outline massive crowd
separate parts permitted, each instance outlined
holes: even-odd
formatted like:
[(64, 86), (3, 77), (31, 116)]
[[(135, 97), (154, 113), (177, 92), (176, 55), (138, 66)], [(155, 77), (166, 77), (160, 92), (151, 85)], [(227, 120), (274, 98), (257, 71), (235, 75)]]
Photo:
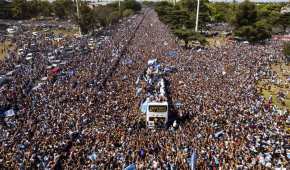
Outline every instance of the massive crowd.
[[(282, 59), (281, 43), (270, 41), (264, 45), (253, 45), (230, 42), (224, 46), (198, 51), (187, 51), (180, 48), (166, 26), (159, 21), (156, 13), (152, 10), (146, 9), (142, 13), (126, 19), (119, 24), (106, 30), (103, 36), (63, 37), (41, 33), (34, 34), (28, 31), (15, 37), (16, 51), (10, 51), (8, 57), (0, 63), (0, 75), (5, 75), (8, 82), (0, 86), (0, 111), (11, 110), (15, 111), (15, 116), (3, 115), (0, 120), (0, 168), (37, 169), (123, 169), (134, 162), (138, 169), (189, 169), (188, 159), (194, 151), (197, 155), (197, 169), (255, 169), (276, 168), (289, 169), (289, 159), (286, 152), (287, 136), (283, 126), (287, 118), (287, 110), (280, 112), (274, 111), (271, 101), (260, 96), (255, 85), (257, 80), (270, 74), (267, 66), (271, 63)], [(148, 129), (142, 126), (142, 117), (139, 109), (141, 98), (136, 95), (136, 80), (147, 66), (147, 61), (155, 57), (165, 65), (176, 68), (177, 72), (166, 77), (169, 83), (169, 96), (172, 103), (172, 113), (178, 115), (178, 125), (164, 129)], [(167, 56), (169, 51), (174, 51), (177, 55)], [(179, 103), (178, 109), (175, 103)]]

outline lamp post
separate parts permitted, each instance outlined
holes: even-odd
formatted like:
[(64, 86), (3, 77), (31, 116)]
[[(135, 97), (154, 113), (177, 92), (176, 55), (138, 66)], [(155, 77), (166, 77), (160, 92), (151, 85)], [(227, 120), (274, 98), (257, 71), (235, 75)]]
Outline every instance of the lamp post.
[(80, 22), (80, 17), (79, 4), (79, 0), (76, 0), (77, 14), (78, 20), (79, 24), (78, 22), (79, 26), (79, 35), (81, 36), (82, 35), (81, 31)]
[(197, 11), (196, 18), (195, 31), (196, 33), (198, 30), (198, 26), (199, 12), (200, 0), (197, 0)]
[(119, 13), (121, 16), (121, 4), (120, 0), (118, 0)]

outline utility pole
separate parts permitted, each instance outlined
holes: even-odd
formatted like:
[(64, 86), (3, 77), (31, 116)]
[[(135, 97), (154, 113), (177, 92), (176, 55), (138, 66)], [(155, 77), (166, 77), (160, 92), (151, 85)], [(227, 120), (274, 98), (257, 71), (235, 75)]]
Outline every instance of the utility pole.
[(79, 4), (79, 0), (76, 0), (77, 14), (78, 20), (79, 24), (78, 22), (79, 26), (79, 35), (82, 36), (80, 24), (80, 17)]
[(235, 11), (236, 1), (237, 0), (233, 0), (233, 11)]
[(119, 13), (121, 16), (121, 4), (120, 0), (118, 0)]
[(197, 0), (197, 9), (196, 18), (195, 31), (196, 33), (198, 30), (198, 26), (199, 12), (200, 0)]

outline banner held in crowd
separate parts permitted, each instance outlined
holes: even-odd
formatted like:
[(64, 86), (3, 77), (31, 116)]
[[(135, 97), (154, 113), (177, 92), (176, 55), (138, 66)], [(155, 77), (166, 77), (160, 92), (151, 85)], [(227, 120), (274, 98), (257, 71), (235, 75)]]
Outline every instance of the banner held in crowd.
[(124, 169), (125, 170), (136, 170), (136, 165), (135, 164), (131, 164)]
[(11, 117), (15, 115), (15, 111), (12, 109), (10, 109), (4, 112), (0, 113), (0, 117)]
[(195, 151), (194, 151), (191, 156), (190, 161), (190, 168), (191, 170), (195, 170), (196, 168), (195, 169), (196, 166), (197, 156)]

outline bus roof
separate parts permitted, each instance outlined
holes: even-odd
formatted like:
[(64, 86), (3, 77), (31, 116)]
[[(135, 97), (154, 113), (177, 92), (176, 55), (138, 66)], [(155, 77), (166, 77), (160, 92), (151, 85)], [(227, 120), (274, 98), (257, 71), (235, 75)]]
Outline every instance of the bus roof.
[(168, 102), (166, 101), (158, 102), (152, 101), (154, 102), (148, 102), (148, 105), (168, 105)]

